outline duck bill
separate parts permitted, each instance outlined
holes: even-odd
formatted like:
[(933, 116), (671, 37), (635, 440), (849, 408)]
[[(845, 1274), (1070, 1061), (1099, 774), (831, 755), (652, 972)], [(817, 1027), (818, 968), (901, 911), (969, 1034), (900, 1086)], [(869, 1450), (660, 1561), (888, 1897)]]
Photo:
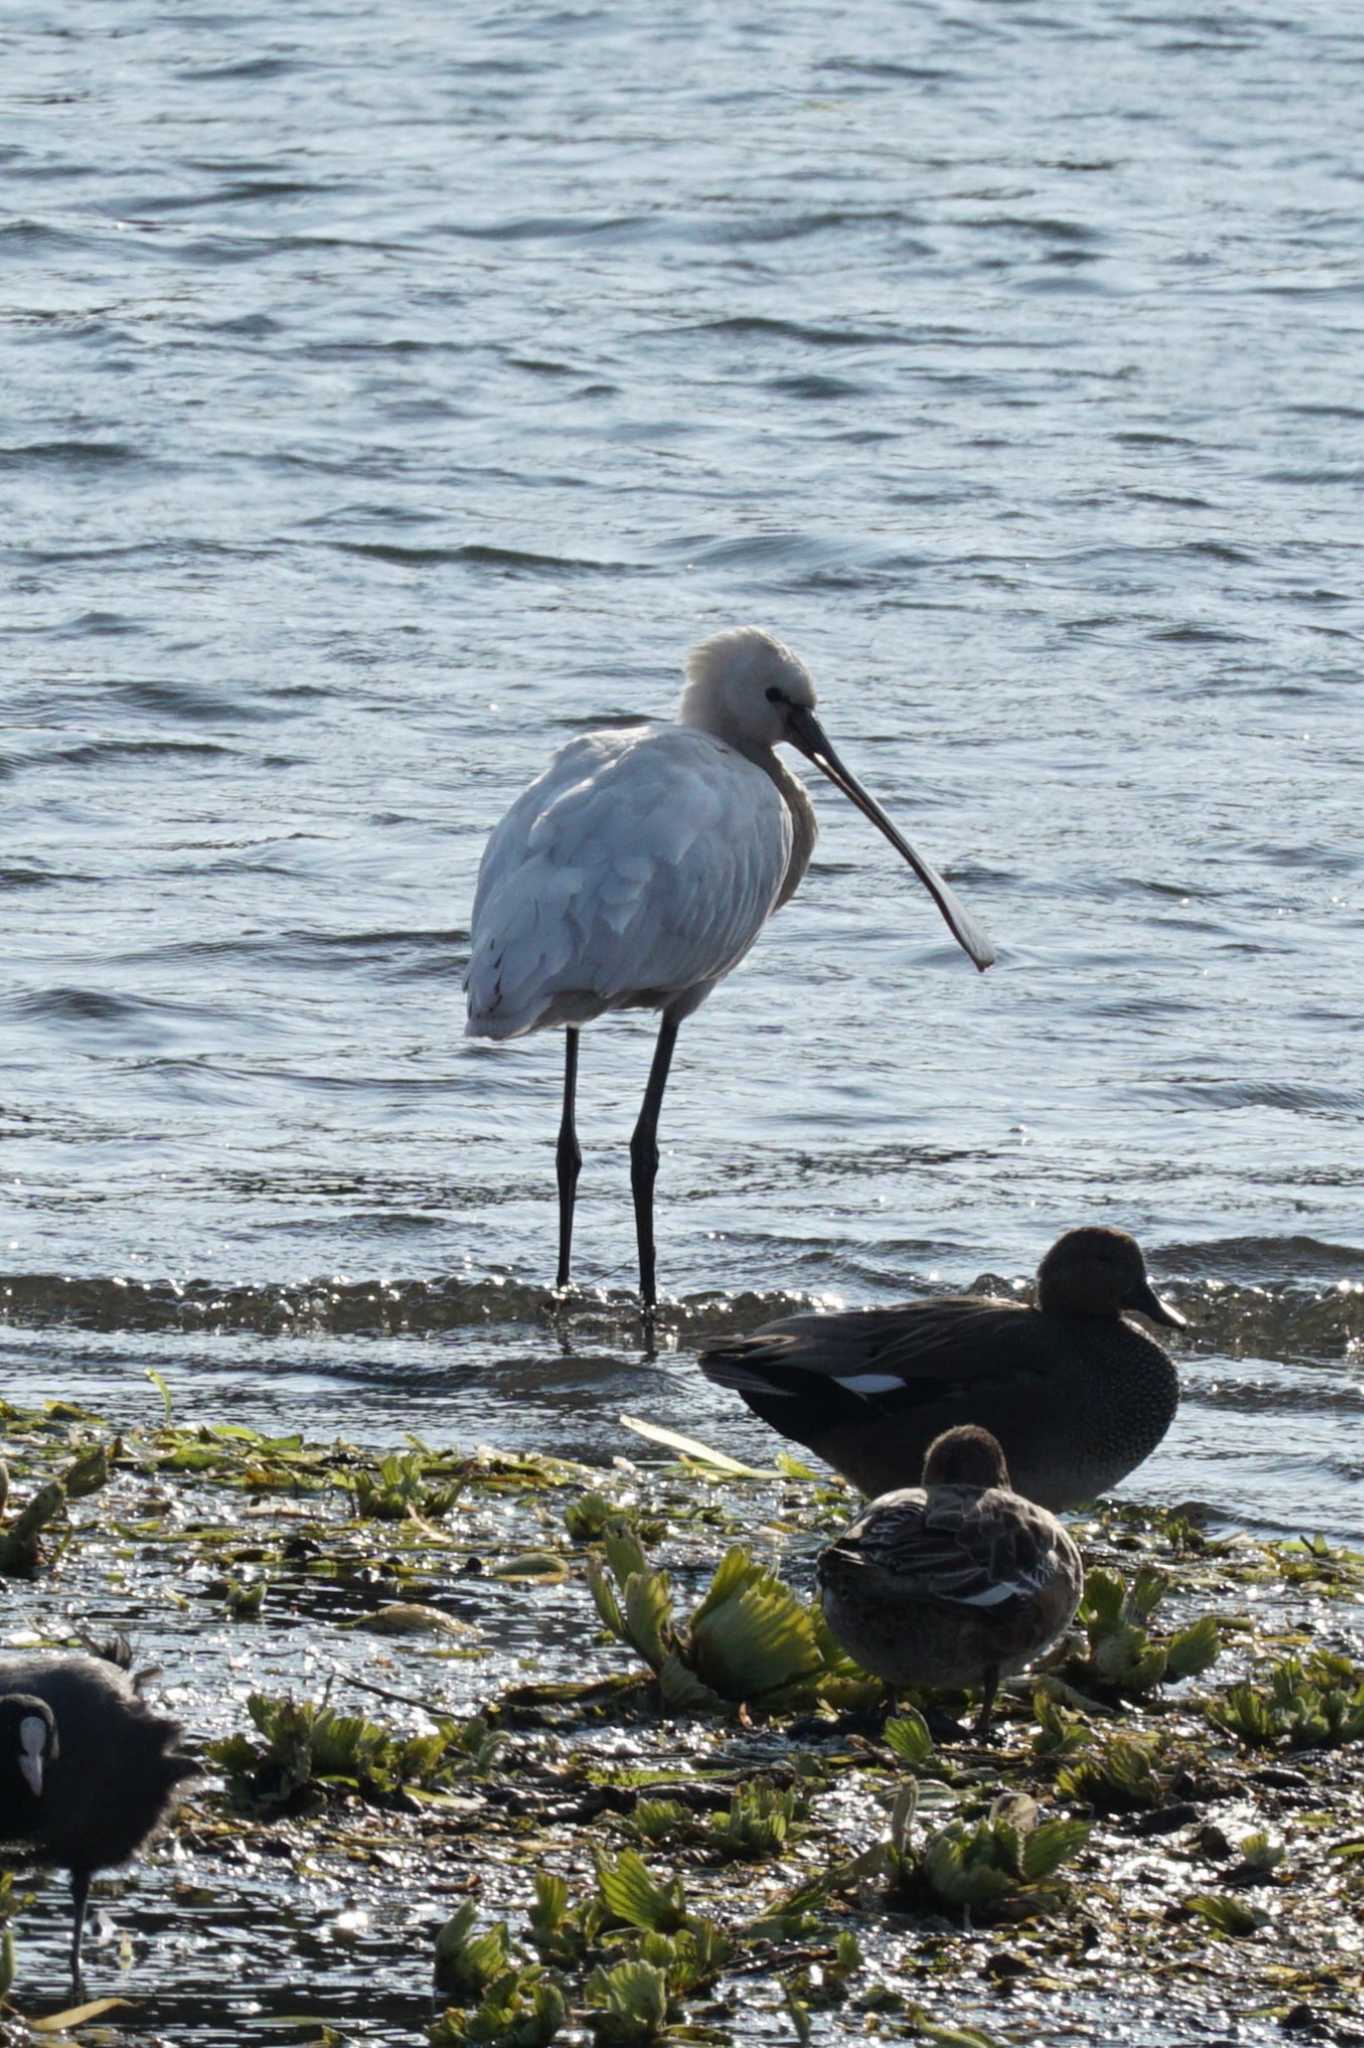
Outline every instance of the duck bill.
[(1126, 1305), (1152, 1322), (1169, 1328), (1182, 1329), (1187, 1327), (1187, 1318), (1162, 1300), (1147, 1281), (1143, 1283)]
[(21, 1753), (18, 1760), (20, 1770), (30, 1790), (35, 1798), (41, 1798), (43, 1782), (42, 1759), (39, 1754)]
[(935, 901), (952, 934), (980, 971), (985, 971), (996, 959), (994, 948), (983, 928), (967, 913), (943, 878), (901, 835), (884, 812), (841, 761), (816, 717), (808, 708), (792, 706), (788, 715), (788, 738), (883, 835), (909, 865)]

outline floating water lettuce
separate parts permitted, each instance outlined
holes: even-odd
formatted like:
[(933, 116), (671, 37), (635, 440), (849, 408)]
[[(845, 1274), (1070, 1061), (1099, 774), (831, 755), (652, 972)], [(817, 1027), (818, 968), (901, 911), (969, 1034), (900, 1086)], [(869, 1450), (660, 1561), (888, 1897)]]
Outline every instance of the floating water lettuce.
[(353, 1793), (372, 1805), (391, 1804), (400, 1793), (417, 1798), (437, 1796), (460, 1776), (478, 1775), (491, 1768), (503, 1740), (478, 1719), (462, 1724), (442, 1722), (433, 1733), (399, 1738), (361, 1716), (336, 1713), (324, 1704), (252, 1694), (246, 1710), (263, 1741), (239, 1733), (209, 1746), (209, 1756), (225, 1770), (235, 1799), (248, 1810), (297, 1813), (316, 1809), (330, 1790)]
[(655, 1673), (664, 1707), (674, 1711), (712, 1711), (743, 1702), (771, 1712), (806, 1705), (840, 1691), (858, 1699), (878, 1696), (879, 1688), (848, 1662), (831, 1638), (819, 1610), (803, 1603), (790, 1587), (736, 1546), (725, 1553), (704, 1597), (685, 1622), (675, 1620), (668, 1576), (651, 1569), (636, 1536), (626, 1528), (613, 1528), (604, 1535), (604, 1558), (589, 1561), (588, 1581), (602, 1622), (615, 1637), (630, 1644)]
[(463, 1490), (463, 1480), (458, 1478), (451, 1482), (435, 1482), (430, 1475), (431, 1460), (420, 1452), (387, 1455), (373, 1472), (361, 1468), (347, 1480), (358, 1517), (385, 1520), (403, 1520), (415, 1514), (424, 1520), (437, 1519), (452, 1510)]
[(1225, 1695), (1206, 1701), (1205, 1712), (1215, 1726), (1248, 1746), (1294, 1750), (1333, 1748), (1364, 1739), (1364, 1668), (1335, 1653), (1317, 1650), (1304, 1659), (1285, 1658), (1272, 1667), (1266, 1686), (1247, 1681), (1231, 1687)]
[(1169, 1799), (1170, 1774), (1161, 1768), (1162, 1748), (1159, 1738), (1116, 1732), (1100, 1738), (1092, 1749), (1061, 1765), (1055, 1781), (1059, 1796), (1101, 1813), (1124, 1812), (1163, 1807)]
[(1217, 1619), (1209, 1614), (1166, 1637), (1155, 1637), (1147, 1627), (1168, 1586), (1163, 1573), (1145, 1566), (1128, 1583), (1115, 1571), (1093, 1567), (1086, 1576), (1085, 1592), (1077, 1617), (1088, 1638), (1088, 1657), (1069, 1661), (1064, 1676), (1079, 1688), (1116, 1698), (1139, 1698), (1163, 1683), (1181, 1680), (1201, 1673), (1215, 1663), (1222, 1648)]
[(917, 1806), (918, 1784), (913, 1780), (896, 1801), (888, 1854), (891, 1896), (897, 1904), (968, 1913), (975, 1919), (1018, 1919), (1057, 1912), (1069, 1899), (1066, 1885), (1053, 1882), (1059, 1869), (1089, 1840), (1089, 1823), (1065, 1818), (1042, 1819), (1037, 1803), (1024, 1793), (1006, 1792), (995, 1799), (983, 1819), (950, 1821), (915, 1848), (911, 1841), (911, 1828)]

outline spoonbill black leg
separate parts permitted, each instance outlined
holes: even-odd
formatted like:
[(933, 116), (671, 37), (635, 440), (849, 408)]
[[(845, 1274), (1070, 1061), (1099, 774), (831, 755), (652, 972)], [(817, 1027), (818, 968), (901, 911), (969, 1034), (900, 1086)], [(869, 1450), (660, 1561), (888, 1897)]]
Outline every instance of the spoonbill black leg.
[(556, 1287), (563, 1290), (569, 1283), (576, 1188), (583, 1161), (575, 1127), (575, 1105), (579, 1042), (579, 1030), (569, 1026), (565, 1032), (566, 1051), (564, 1077), (563, 1106), (556, 1153), (559, 1206), (559, 1248)]
[(637, 1232), (641, 1299), (646, 1311), (656, 1306), (655, 1247), (653, 1224), (653, 1194), (659, 1159), (656, 1129), (679, 1027), (678, 1023), (665, 1017), (659, 1032), (640, 1116), (631, 1138), (631, 1181)]

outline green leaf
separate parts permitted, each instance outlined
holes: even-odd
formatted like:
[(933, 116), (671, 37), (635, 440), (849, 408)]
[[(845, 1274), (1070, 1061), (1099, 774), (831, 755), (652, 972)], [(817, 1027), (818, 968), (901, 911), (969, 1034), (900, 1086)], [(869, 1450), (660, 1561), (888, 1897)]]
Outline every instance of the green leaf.
[(1211, 1667), (1219, 1658), (1223, 1646), (1217, 1619), (1214, 1615), (1204, 1615), (1191, 1625), (1171, 1636), (1167, 1648), (1167, 1674), (1174, 1679), (1182, 1679), (1196, 1675)]
[(1090, 1824), (1083, 1821), (1058, 1818), (1041, 1824), (1028, 1834), (1023, 1843), (1021, 1855), (1022, 1874), (1029, 1881), (1036, 1881), (1051, 1875), (1086, 1843), (1091, 1831)]
[(923, 1870), (933, 1894), (941, 1903), (955, 1908), (987, 1906), (1003, 1898), (1018, 1888), (1010, 1872), (998, 1868), (981, 1856), (982, 1835), (990, 1830), (964, 1830), (958, 1823), (943, 1830), (928, 1841), (924, 1853)]
[(609, 1526), (603, 1537), (603, 1547), (608, 1565), (618, 1585), (623, 1588), (632, 1575), (648, 1575), (649, 1565), (638, 1539), (633, 1530), (621, 1524)]
[(672, 1608), (670, 1588), (666, 1573), (646, 1571), (630, 1574), (624, 1585), (624, 1619), (627, 1638), (640, 1655), (655, 1671), (659, 1670), (668, 1656), (670, 1644)]
[(1089, 1629), (1096, 1624), (1110, 1628), (1117, 1625), (1122, 1613), (1125, 1590), (1123, 1580), (1118, 1573), (1099, 1567), (1088, 1570), (1079, 1616), (1082, 1625)]
[(432, 1634), (467, 1637), (474, 1633), (470, 1625), (432, 1606), (415, 1602), (391, 1602), (340, 1626), (378, 1635), (399, 1637)]
[(598, 1862), (597, 1881), (600, 1896), (615, 1920), (640, 1928), (665, 1933), (675, 1932), (687, 1923), (682, 1880), (674, 1878), (661, 1885), (655, 1883), (639, 1856), (634, 1851), (626, 1850), (614, 1866), (603, 1859)]
[(671, 1835), (686, 1834), (691, 1829), (691, 1817), (686, 1808), (676, 1801), (664, 1799), (654, 1800), (638, 1799), (630, 1818), (631, 1827), (647, 1842), (661, 1843)]
[(561, 1925), (567, 1912), (569, 1895), (568, 1883), (560, 1876), (542, 1869), (535, 1872), (534, 1885), (536, 1902), (530, 1913), (531, 1923), (538, 1931), (553, 1932)]
[(938, 2048), (1002, 2048), (996, 2038), (975, 2029), (941, 2026), (929, 2021), (920, 2008), (915, 2007), (908, 2015), (918, 2035), (938, 2045)]
[(588, 2004), (601, 2008), (601, 2016), (593, 2023), (596, 2040), (610, 2048), (645, 2048), (659, 2038), (668, 2021), (668, 1990), (666, 1976), (656, 1965), (644, 1961), (626, 1960), (609, 1971), (600, 1965), (588, 1979), (584, 1989)]
[(1204, 1919), (1220, 1934), (1233, 1937), (1243, 1937), (1254, 1934), (1268, 1918), (1240, 1899), (1229, 1895), (1195, 1894), (1184, 1899), (1186, 1909)]
[(722, 1557), (705, 1595), (694, 1611), (690, 1621), (693, 1631), (716, 1609), (740, 1594), (763, 1576), (762, 1569), (741, 1546), (732, 1546)]
[(725, 1699), (757, 1701), (801, 1680), (813, 1679), (823, 1668), (807, 1611), (788, 1586), (765, 1574), (757, 1574), (741, 1591), (718, 1603), (709, 1596), (693, 1620), (690, 1635), (691, 1659), (699, 1676)]
[(101, 2017), (109, 2011), (133, 2004), (130, 2000), (117, 1997), (105, 1997), (37, 2019), (26, 2017), (23, 2023), (31, 2032), (42, 2035), (67, 2033), (70, 2029)]
[(587, 1567), (587, 1581), (599, 1616), (607, 1630), (619, 1640), (626, 1640), (625, 1624), (610, 1577), (602, 1564), (597, 1559), (589, 1559)]
[(499, 1562), (491, 1569), (489, 1576), (498, 1580), (543, 1584), (558, 1583), (568, 1578), (568, 1566), (564, 1558), (556, 1553), (542, 1550), (520, 1552)]
[(485, 1991), (506, 1969), (509, 1952), (508, 1930), (505, 1923), (497, 1923), (479, 1936), (472, 1932), (477, 1909), (474, 1901), (468, 1900), (460, 1905), (438, 1933), (435, 1945), (435, 1985), (441, 1995), (482, 1997)]
[(933, 1759), (934, 1745), (926, 1720), (917, 1710), (910, 1708), (896, 1718), (887, 1721), (883, 1730), (884, 1740), (898, 1758), (914, 1770)]
[(675, 1651), (669, 1652), (657, 1674), (662, 1704), (668, 1713), (712, 1712), (722, 1709), (725, 1703), (717, 1693), (701, 1681)]

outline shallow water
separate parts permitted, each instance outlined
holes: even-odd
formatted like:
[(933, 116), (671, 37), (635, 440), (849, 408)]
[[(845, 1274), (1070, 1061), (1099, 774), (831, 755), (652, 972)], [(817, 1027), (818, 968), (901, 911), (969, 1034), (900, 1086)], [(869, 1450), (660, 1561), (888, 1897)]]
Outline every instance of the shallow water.
[[(1204, 1501), (1228, 1521), (1364, 1532), (1360, 742), (1358, 112), (1364, 30), (1339, 4), (1190, 13), (1098, 5), (734, 10), (312, 6), (227, 13), (89, 1), (77, 37), (60, 11), (31, 10), (6, 38), (0, 288), (5, 354), (0, 884), (9, 916), (0, 1028), (6, 1391), (146, 1413), (148, 1367), (213, 1414), (350, 1433), (619, 1452), (623, 1408), (765, 1457), (766, 1433), (694, 1371), (695, 1341), (810, 1300), (857, 1304), (1028, 1276), (1054, 1235), (1081, 1219), (1127, 1225), (1192, 1321), (1180, 1418), (1127, 1492)], [(670, 713), (689, 642), (750, 618), (783, 634), (811, 664), (834, 743), (996, 936), (1000, 965), (978, 978), (879, 838), (822, 786), (820, 848), (799, 897), (683, 1034), (664, 1113), (658, 1220), (665, 1315), (656, 1359), (636, 1320), (625, 1146), (648, 1068), (650, 1023), (616, 1018), (584, 1038), (576, 1298), (550, 1319), (560, 1042), (466, 1042), (460, 991), (474, 874), (487, 830), (556, 744), (589, 725)]]
[[(414, 1400), (424, 1428), (513, 1434), (538, 1426), (564, 1371), (532, 1308), (552, 1269), (558, 1038), (496, 1048), (463, 1040), (460, 982), (475, 864), (488, 827), (553, 746), (585, 724), (669, 713), (688, 641), (737, 618), (772, 624), (811, 661), (835, 741), (996, 934), (1001, 964), (977, 978), (883, 844), (827, 789), (814, 869), (743, 969), (685, 1029), (664, 1114), (659, 1270), (671, 1299), (750, 1323), (796, 1299), (871, 1301), (1028, 1273), (1059, 1229), (1087, 1217), (1127, 1224), (1200, 1321), (1178, 1431), (1136, 1485), (1192, 1487), (1228, 1514), (1364, 1528), (1364, 1487), (1334, 1425), (1361, 1412), (1359, 664), (1355, 102), (1364, 38), (1340, 8), (1185, 17), (1131, 10), (893, 9), (865, 0), (844, 15), (635, 12), (323, 8), (229, 16), (93, 6), (76, 44), (53, 14), (16, 31), (7, 95), (6, 701), (5, 1249), (20, 1320), (5, 1359), (21, 1390), (176, 1365), (268, 1406), (286, 1383), (382, 1436)], [(624, 1147), (647, 1069), (650, 1023), (634, 1016), (587, 1035), (577, 1280), (626, 1295), (634, 1269)], [(414, 1341), (362, 1341), (287, 1305), (331, 1277), (441, 1297)], [(622, 1313), (590, 1336), (630, 1386), (744, 1447), (746, 1423), (679, 1360), (651, 1379)], [(150, 1340), (127, 1280), (239, 1303), (194, 1350)], [(579, 1406), (583, 1440), (609, 1446), (617, 1384), (601, 1371)], [(509, 1361), (530, 1360), (519, 1410), (500, 1395)]]

